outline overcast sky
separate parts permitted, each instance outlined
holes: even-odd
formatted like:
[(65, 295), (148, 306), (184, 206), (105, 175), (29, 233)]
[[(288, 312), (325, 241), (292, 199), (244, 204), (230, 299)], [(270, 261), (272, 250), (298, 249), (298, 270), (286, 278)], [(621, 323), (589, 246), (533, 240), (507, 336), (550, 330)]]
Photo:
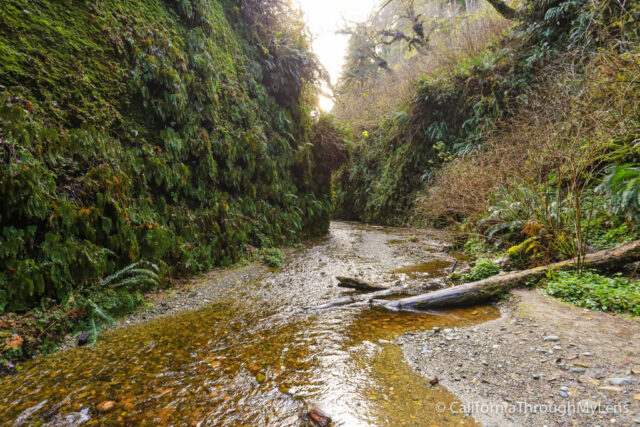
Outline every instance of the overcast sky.
[[(348, 36), (335, 34), (342, 24), (342, 16), (351, 21), (361, 21), (365, 19), (376, 4), (377, 0), (294, 0), (300, 7), (304, 13), (306, 22), (314, 38), (313, 49), (331, 76), (332, 83), (336, 83), (341, 71), (347, 46)], [(322, 109), (329, 110), (333, 103), (328, 99), (322, 98), (320, 104)]]

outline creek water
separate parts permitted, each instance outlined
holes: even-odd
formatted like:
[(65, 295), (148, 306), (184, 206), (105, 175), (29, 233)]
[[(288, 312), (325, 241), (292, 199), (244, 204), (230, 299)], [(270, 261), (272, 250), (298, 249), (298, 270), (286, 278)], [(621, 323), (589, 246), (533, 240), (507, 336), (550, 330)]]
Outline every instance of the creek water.
[[(199, 310), (161, 318), (103, 334), (94, 346), (66, 350), (25, 363), (19, 373), (0, 379), (0, 420), (3, 425), (298, 425), (304, 405), (315, 405), (332, 417), (336, 425), (354, 426), (363, 425), (475, 425), (474, 420), (436, 411), (437, 403), (451, 404), (456, 398), (440, 387), (431, 387), (427, 379), (413, 372), (404, 362), (401, 349), (391, 342), (402, 333), (433, 328), (460, 326), (483, 322), (500, 316), (494, 307), (482, 307), (425, 313), (395, 313), (364, 306), (317, 310), (304, 309), (338, 299), (350, 292), (336, 286), (335, 275), (359, 275), (369, 280), (388, 283), (399, 280), (423, 280), (444, 275), (457, 256), (445, 252), (446, 236), (435, 232), (376, 227), (344, 222), (333, 222), (328, 237), (312, 242), (289, 256), (282, 268), (268, 272), (258, 279), (225, 287), (211, 305)], [(115, 410), (99, 414), (95, 405), (106, 400), (116, 401)]]

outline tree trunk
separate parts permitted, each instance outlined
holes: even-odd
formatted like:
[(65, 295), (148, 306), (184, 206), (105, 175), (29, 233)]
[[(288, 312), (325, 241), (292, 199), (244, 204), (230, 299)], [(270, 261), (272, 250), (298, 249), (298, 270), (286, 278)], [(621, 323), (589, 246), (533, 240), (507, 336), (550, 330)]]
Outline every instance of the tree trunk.
[(504, 1), (500, 0), (487, 0), (493, 7), (494, 9), (504, 17), (511, 20), (517, 20), (519, 17), (519, 11), (507, 5)]
[[(530, 280), (537, 280), (545, 276), (549, 270), (563, 270), (575, 268), (576, 259), (560, 262), (523, 271), (504, 273), (482, 280), (448, 288), (421, 295), (396, 300), (383, 304), (385, 308), (396, 311), (404, 310), (466, 306), (481, 303), (501, 295), (515, 287), (523, 284)], [(634, 241), (620, 246), (586, 255), (583, 259), (584, 268), (607, 269), (612, 269), (640, 259), (640, 241)]]

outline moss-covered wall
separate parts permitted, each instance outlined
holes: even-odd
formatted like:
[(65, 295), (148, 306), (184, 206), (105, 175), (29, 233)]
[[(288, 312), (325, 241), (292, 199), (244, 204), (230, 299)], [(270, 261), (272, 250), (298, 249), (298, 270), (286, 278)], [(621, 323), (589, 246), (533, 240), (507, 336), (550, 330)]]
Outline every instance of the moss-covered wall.
[[(259, 22), (249, 22), (241, 2), (214, 0), (3, 0), (0, 14), (0, 309), (25, 310), (45, 298), (64, 299), (70, 291), (139, 258), (157, 261), (176, 272), (193, 272), (231, 263), (241, 257), (247, 245), (270, 246), (294, 240), (304, 231), (319, 233), (327, 230), (330, 206), (328, 185), (319, 185), (308, 171), (313, 158), (307, 145), (311, 118), (302, 96), (304, 79), (277, 75), (279, 70), (264, 71), (268, 64), (289, 59), (290, 65), (304, 67), (309, 55), (304, 37), (278, 28), (268, 34), (284, 34), (279, 46), (289, 42), (286, 58), (273, 50)], [(284, 92), (272, 82), (289, 80), (297, 90)]]

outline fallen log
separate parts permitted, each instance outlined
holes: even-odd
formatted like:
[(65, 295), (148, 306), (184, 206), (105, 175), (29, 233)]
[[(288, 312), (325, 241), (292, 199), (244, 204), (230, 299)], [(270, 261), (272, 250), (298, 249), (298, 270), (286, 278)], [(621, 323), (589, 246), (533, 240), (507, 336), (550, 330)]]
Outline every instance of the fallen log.
[(338, 287), (354, 289), (362, 291), (376, 291), (388, 289), (387, 287), (379, 286), (363, 280), (348, 277), (338, 276), (337, 278), (339, 282)]
[[(467, 306), (483, 302), (499, 296), (528, 281), (542, 278), (551, 270), (564, 270), (574, 268), (577, 260), (574, 259), (521, 271), (503, 273), (486, 279), (411, 297), (395, 300), (382, 305), (392, 311)], [(613, 269), (640, 259), (640, 241), (635, 241), (609, 249), (589, 254), (584, 257), (584, 268), (603, 269)]]

